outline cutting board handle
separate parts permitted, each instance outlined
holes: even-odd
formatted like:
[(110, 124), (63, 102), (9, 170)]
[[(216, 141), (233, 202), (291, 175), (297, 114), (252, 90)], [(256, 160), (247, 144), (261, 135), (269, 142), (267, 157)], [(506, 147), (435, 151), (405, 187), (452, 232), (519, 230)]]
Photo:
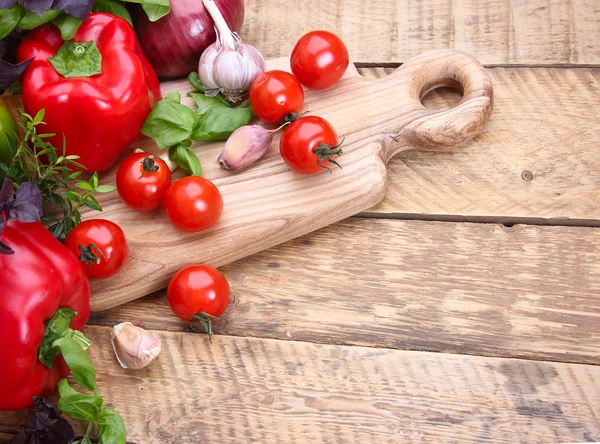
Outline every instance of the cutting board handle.
[[(394, 98), (402, 109), (401, 113), (405, 118), (397, 122), (401, 127), (391, 131), (383, 155), (386, 162), (398, 152), (414, 148), (418, 149), (455, 146), (471, 139), (477, 135), (490, 117), (493, 107), (493, 89), (491, 80), (485, 68), (473, 57), (461, 51), (448, 49), (431, 51), (422, 54), (405, 63), (390, 75), (388, 80), (392, 81), (397, 91)], [(457, 106), (448, 110), (431, 110), (424, 107), (421, 100), (429, 91), (442, 86), (455, 88), (463, 93), (463, 98)]]

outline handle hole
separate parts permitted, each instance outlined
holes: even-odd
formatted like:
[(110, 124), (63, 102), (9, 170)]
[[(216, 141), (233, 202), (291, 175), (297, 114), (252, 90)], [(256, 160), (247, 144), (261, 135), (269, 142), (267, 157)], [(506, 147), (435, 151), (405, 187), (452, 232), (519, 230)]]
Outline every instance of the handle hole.
[(421, 102), (425, 108), (434, 111), (448, 110), (457, 106), (463, 100), (463, 90), (461, 85), (457, 82), (452, 84), (434, 85), (423, 90), (424, 93), (421, 98)]

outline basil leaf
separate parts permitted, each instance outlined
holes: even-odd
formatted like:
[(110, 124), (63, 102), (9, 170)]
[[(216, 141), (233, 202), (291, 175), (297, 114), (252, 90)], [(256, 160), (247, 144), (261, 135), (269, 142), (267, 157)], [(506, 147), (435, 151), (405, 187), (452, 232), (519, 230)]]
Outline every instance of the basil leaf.
[(85, 20), (88, 16), (92, 8), (94, 0), (55, 0), (53, 4), (54, 8), (76, 17), (81, 20)]
[(42, 196), (37, 186), (31, 182), (25, 182), (20, 185), (15, 194), (15, 200), (7, 206), (6, 210), (9, 220), (18, 220), (22, 222), (36, 222), (40, 220), (42, 215)]
[(58, 408), (64, 413), (77, 420), (94, 420), (99, 417), (101, 408), (104, 400), (99, 396), (95, 395), (89, 395), (78, 392), (69, 385), (67, 379), (62, 379), (58, 384), (58, 386), (60, 397), (58, 404)]
[(25, 9), (19, 4), (16, 4), (13, 8), (9, 9), (0, 9), (0, 40), (6, 38), (17, 26), (26, 13)]
[(169, 99), (163, 99), (155, 104), (144, 124), (141, 131), (143, 134), (154, 139), (160, 148), (163, 149), (176, 145), (190, 138), (192, 132), (198, 121), (198, 116), (191, 109), (186, 106)]
[(177, 103), (181, 103), (181, 95), (179, 92), (175, 91), (170, 93), (165, 96), (165, 99), (171, 100), (176, 102)]
[(101, 64), (102, 66), (102, 56), (97, 47), (96, 42), (74, 42), (66, 41), (52, 58), (48, 59), (57, 72), (66, 78), (81, 77), (90, 77), (94, 75), (102, 73)]
[(92, 9), (95, 12), (106, 12), (122, 18), (126, 20), (133, 26), (133, 24), (131, 16), (127, 9), (121, 4), (116, 1), (110, 0), (96, 0)]
[(193, 93), (191, 92), (186, 95), (193, 99), (196, 103), (198, 107), (197, 114), (203, 114), (213, 107), (224, 108), (228, 109), (232, 107), (230, 104), (222, 94), (218, 94), (217, 96), (213, 97), (209, 97), (202, 93)]
[(202, 176), (202, 168), (199, 160), (195, 153), (194, 153), (188, 148), (180, 144), (176, 146), (169, 149), (169, 158), (180, 167), (190, 174), (194, 176)]
[(192, 135), (192, 139), (196, 141), (208, 141), (225, 140), (238, 128), (248, 124), (254, 115), (247, 100), (237, 108), (211, 107), (209, 111), (204, 113), (200, 118), (198, 125), (194, 129)]
[(107, 407), (107, 408), (102, 409), (99, 416), (96, 421), (98, 425), (99, 441), (102, 444), (126, 444), (126, 436), (124, 423), (121, 417), (112, 409)]
[(54, 347), (60, 348), (63, 357), (72, 372), (74, 380), (76, 381), (79, 386), (92, 391), (97, 392), (96, 375), (92, 364), (89, 357), (86, 352), (77, 341), (67, 336), (57, 339), (53, 344)]
[(76, 33), (83, 21), (71, 15), (67, 14), (64, 14), (59, 16), (53, 20), (53, 24), (57, 26), (60, 30), (62, 39), (66, 41), (72, 39)]
[(18, 27), (23, 30), (31, 30), (35, 28), (53, 20), (63, 12), (55, 9), (46, 9), (41, 16), (30, 10), (27, 10), (24, 16), (19, 23)]
[(10, 87), (18, 80), (25, 71), (29, 65), (33, 60), (32, 58), (17, 64), (13, 64), (8, 62), (4, 60), (0, 60), (0, 92)]
[(150, 21), (153, 22), (158, 20), (166, 15), (170, 12), (170, 4), (169, 0), (124, 0), (131, 3), (137, 3), (141, 5), (147, 16)]
[(200, 83), (198, 72), (194, 71), (188, 75), (188, 80), (192, 87), (193, 87), (198, 91), (204, 94), (205, 90), (205, 89), (201, 82)]

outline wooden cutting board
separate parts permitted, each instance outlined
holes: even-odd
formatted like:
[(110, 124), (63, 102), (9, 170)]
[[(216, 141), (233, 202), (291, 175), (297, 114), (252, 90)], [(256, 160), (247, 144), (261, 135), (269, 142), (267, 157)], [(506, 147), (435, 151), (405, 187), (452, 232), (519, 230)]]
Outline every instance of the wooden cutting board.
[[(129, 258), (125, 268), (112, 278), (92, 282), (92, 310), (97, 311), (111, 308), (165, 287), (174, 273), (184, 266), (197, 263), (207, 263), (218, 267), (333, 223), (373, 207), (383, 199), (387, 185), (386, 163), (395, 154), (401, 151), (423, 147), (452, 146), (472, 139), (489, 119), (493, 105), (492, 84), (484, 68), (471, 56), (455, 50), (439, 50), (423, 54), (409, 61), (387, 77), (375, 80), (366, 80), (359, 75), (352, 64), (342, 81), (326, 91), (307, 91), (304, 110), (328, 120), (336, 129), (339, 136), (345, 136), (344, 155), (338, 160), (343, 168), (308, 176), (296, 174), (287, 167), (279, 156), (279, 135), (275, 139), (267, 155), (251, 167), (238, 173), (231, 173), (220, 168), (216, 162), (224, 143), (197, 143), (192, 147), (201, 159), (205, 176), (216, 184), (224, 197), (224, 212), (220, 221), (208, 231), (197, 233), (184, 233), (172, 227), (161, 209), (151, 213), (139, 213), (122, 205), (116, 191), (100, 198), (104, 213), (89, 212), (85, 218), (102, 217), (116, 222), (123, 228), (129, 243)], [(453, 86), (463, 91), (463, 100), (452, 110), (436, 111), (425, 109), (420, 100), (429, 90), (441, 86)], [(192, 89), (186, 80), (163, 83), (163, 94), (175, 91), (186, 93)], [(145, 139), (131, 147), (159, 153), (154, 141)], [(268, 69), (289, 69), (288, 58), (268, 61)], [(114, 184), (116, 167), (101, 176), (102, 184)], [(191, 99), (184, 102), (193, 107)]]

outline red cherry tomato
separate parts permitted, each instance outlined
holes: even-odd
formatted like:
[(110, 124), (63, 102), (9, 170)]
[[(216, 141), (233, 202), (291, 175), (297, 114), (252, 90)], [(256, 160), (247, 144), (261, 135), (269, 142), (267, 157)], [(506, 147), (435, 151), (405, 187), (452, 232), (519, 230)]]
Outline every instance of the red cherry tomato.
[(298, 113), (301, 109), (304, 102), (304, 92), (300, 83), (292, 74), (282, 71), (275, 70), (265, 72), (256, 78), (250, 88), (250, 104), (253, 111), (259, 118), (268, 123), (280, 123), (288, 113)]
[(230, 304), (230, 287), (225, 277), (214, 268), (208, 265), (192, 265), (184, 268), (177, 272), (170, 281), (167, 291), (168, 301), (173, 312), (182, 319), (189, 321), (198, 320), (210, 338), (212, 334), (212, 321), (219, 318)]
[(348, 50), (342, 40), (336, 35), (327, 31), (312, 31), (302, 36), (293, 49), (290, 60), (292, 72), (305, 87), (315, 90), (325, 89), (331, 86), (341, 79), (349, 64)]
[(128, 206), (138, 211), (145, 212), (153, 211), (161, 206), (167, 191), (171, 182), (171, 173), (167, 165), (164, 160), (158, 157), (150, 156), (145, 153), (134, 153), (123, 160), (117, 171), (116, 180), (116, 184), (118, 192), (123, 202)]
[(280, 140), (280, 153), (286, 164), (294, 171), (304, 174), (312, 174), (328, 168), (331, 163), (340, 166), (333, 158), (343, 153), (339, 147), (337, 134), (331, 124), (324, 119), (314, 116), (308, 116), (297, 119), (284, 130)]
[(69, 232), (64, 244), (85, 263), (85, 270), (90, 278), (105, 278), (115, 275), (124, 265), (128, 255), (128, 248), (125, 236), (121, 228), (116, 224), (110, 221), (102, 219), (95, 219), (82, 222)]
[(204, 230), (209, 228), (217, 222), (221, 216), (223, 211), (223, 199), (217, 187), (211, 182), (203, 177), (193, 176), (187, 176), (172, 183), (167, 192), (164, 202), (164, 206), (167, 217), (174, 226), (184, 231), (194, 232)]

